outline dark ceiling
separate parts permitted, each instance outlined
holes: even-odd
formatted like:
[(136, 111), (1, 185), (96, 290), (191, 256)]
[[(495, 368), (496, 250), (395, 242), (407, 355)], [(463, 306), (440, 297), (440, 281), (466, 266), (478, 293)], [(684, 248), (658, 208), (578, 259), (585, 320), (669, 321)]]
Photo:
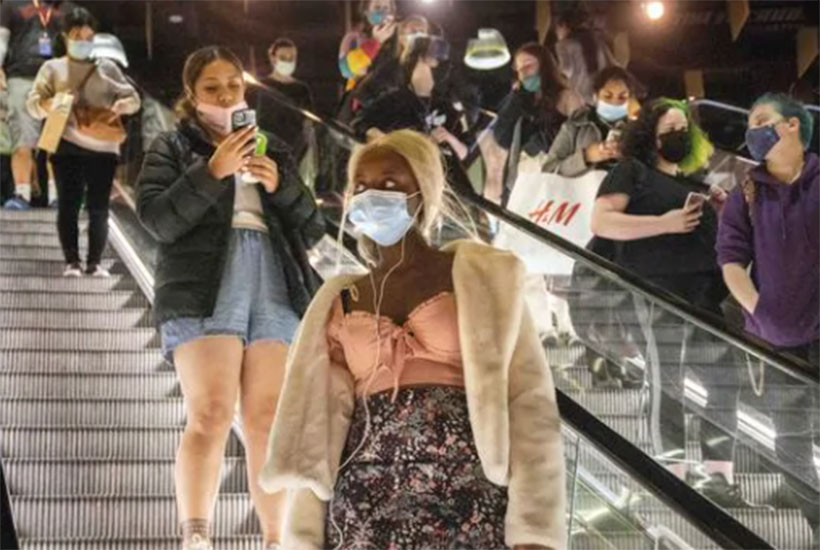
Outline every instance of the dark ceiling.
[[(746, 105), (759, 93), (767, 89), (788, 90), (797, 81), (795, 46), (797, 29), (818, 23), (818, 0), (751, 1), (749, 18), (737, 42), (731, 39), (725, 0), (666, 0), (666, 16), (654, 23), (647, 20), (637, 0), (599, 0), (586, 3), (602, 27), (613, 33), (626, 30), (630, 35), (631, 59), (630, 68), (647, 84), (651, 95), (684, 95), (683, 70), (702, 68), (708, 97)], [(186, 54), (200, 45), (219, 43), (232, 47), (249, 66), (254, 63), (258, 72), (267, 72), (265, 49), (278, 35), (292, 38), (301, 48), (297, 76), (311, 84), (320, 110), (329, 113), (334, 109), (342, 81), (336, 67), (337, 48), (344, 31), (345, 6), (342, 0), (192, 0), (186, 1), (156, 0), (151, 3), (154, 36), (152, 61), (147, 58), (145, 35), (147, 4), (144, 0), (119, 1), (101, 0), (80, 2), (100, 17), (104, 29), (118, 34), (126, 45), (133, 65), (132, 72), (155, 94), (169, 100), (179, 93), (181, 68)], [(401, 14), (422, 13), (441, 26), (457, 54), (481, 25), (499, 28), (512, 48), (536, 37), (534, 1), (402, 0), (398, 2)], [(494, 84), (495, 93), (487, 93), (484, 101), (490, 108), (507, 86), (508, 68), (489, 75), (469, 75)], [(803, 77), (800, 88), (817, 104), (818, 59)], [(553, 9), (563, 9), (573, 2), (552, 1)]]

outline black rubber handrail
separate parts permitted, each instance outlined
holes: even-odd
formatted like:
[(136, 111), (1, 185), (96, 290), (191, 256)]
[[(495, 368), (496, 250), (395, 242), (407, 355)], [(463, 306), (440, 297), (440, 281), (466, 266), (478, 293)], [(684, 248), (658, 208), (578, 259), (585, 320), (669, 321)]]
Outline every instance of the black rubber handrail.
[(11, 505), (9, 490), (6, 482), (2, 460), (0, 460), (0, 549), (7, 550), (19, 550), (19, 544), (14, 520)]

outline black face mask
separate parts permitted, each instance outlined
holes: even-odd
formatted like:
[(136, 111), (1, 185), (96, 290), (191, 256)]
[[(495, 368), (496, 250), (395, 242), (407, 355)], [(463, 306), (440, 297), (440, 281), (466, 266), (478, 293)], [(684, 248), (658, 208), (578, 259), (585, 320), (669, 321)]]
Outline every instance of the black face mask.
[(667, 161), (673, 163), (677, 164), (687, 157), (691, 149), (691, 139), (688, 130), (679, 130), (666, 133), (659, 136), (661, 144), (659, 151), (660, 156)]

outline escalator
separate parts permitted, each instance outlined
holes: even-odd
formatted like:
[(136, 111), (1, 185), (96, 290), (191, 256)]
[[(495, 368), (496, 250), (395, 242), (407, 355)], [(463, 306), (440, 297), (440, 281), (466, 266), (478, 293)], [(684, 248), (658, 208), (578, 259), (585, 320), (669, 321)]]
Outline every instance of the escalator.
[[(180, 393), (173, 371), (160, 357), (158, 336), (148, 321), (155, 249), (130, 208), (126, 184), (112, 210), (112, 250), (106, 254), (114, 276), (108, 280), (70, 280), (58, 278), (62, 265), (51, 212), (0, 213), (0, 320), (3, 324), (0, 366), (2, 409), (0, 416), (0, 453), (16, 533), (22, 548), (44, 550), (177, 548), (177, 522), (173, 499), (173, 458), (184, 420)], [(771, 423), (739, 387), (738, 427), (725, 433), (736, 442), (735, 460), (738, 481), (754, 508), (722, 509), (670, 473), (658, 453), (653, 399), (661, 392), (673, 395), (680, 389), (686, 445), (684, 461), (700, 463), (697, 438), (705, 413), (702, 406), (709, 393), (683, 366), (675, 388), (668, 388), (651, 377), (653, 353), (644, 345), (640, 357), (626, 357), (620, 338), (547, 342), (545, 348), (558, 389), (567, 467), (569, 548), (579, 550), (748, 548), (809, 548), (811, 532), (784, 484), (773, 448)], [(763, 345), (703, 317), (686, 304), (579, 248), (473, 194), (465, 171), (457, 171), (456, 188), (462, 201), (496, 225), (510, 224), (539, 240), (546, 249), (568, 255), (608, 281), (606, 289), (591, 292), (574, 281), (552, 278), (551, 292), (564, 299), (583, 291), (586, 299), (571, 313), (579, 326), (607, 319), (610, 311), (632, 311), (634, 303), (644, 303), (648, 312), (644, 318), (617, 319), (627, 332), (652, 334), (655, 352), (675, 343), (666, 328), (672, 318), (690, 333), (703, 333), (702, 344), (688, 350), (687, 360), (728, 366), (740, 373), (742, 360), (782, 373), (807, 389), (816, 388), (817, 381), (801, 373), (801, 362), (779, 356)], [(259, 530), (248, 499), (239, 427), (230, 436), (214, 525), (217, 548), (258, 548)], [(584, 362), (590, 350), (632, 374), (637, 383), (630, 387), (602, 388)], [(336, 255), (345, 254), (347, 269), (360, 269), (350, 251), (337, 247), (333, 231), (310, 259), (321, 275), (336, 266)], [(342, 125), (312, 115), (306, 120), (338, 147), (348, 149), (352, 141)], [(138, 162), (139, 152), (125, 153), (129, 161)], [(328, 218), (339, 217), (328, 202)], [(320, 148), (315, 158), (334, 153)], [(317, 169), (302, 165), (309, 174)]]

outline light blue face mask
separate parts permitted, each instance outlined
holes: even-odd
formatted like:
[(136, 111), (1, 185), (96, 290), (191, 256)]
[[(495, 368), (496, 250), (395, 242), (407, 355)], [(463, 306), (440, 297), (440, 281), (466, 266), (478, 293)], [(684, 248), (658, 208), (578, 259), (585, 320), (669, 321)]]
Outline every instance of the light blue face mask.
[(387, 11), (377, 10), (367, 12), (367, 18), (369, 23), (373, 26), (378, 26), (386, 20), (388, 14)]
[(627, 117), (627, 104), (617, 105), (612, 104), (599, 100), (596, 106), (596, 111), (600, 118), (608, 122), (614, 122)]
[(94, 46), (92, 41), (78, 40), (67, 39), (67, 52), (70, 57), (77, 60), (85, 60), (89, 58), (92, 52)]
[(408, 194), (401, 192), (370, 189), (354, 196), (351, 201), (348, 218), (358, 232), (366, 236), (381, 246), (386, 247), (394, 245), (402, 239), (414, 224), (414, 216), (410, 215), (408, 208)]
[(522, 81), (522, 85), (525, 90), (529, 92), (534, 93), (538, 92), (541, 88), (541, 77), (539, 74), (536, 74), (525, 77)]

